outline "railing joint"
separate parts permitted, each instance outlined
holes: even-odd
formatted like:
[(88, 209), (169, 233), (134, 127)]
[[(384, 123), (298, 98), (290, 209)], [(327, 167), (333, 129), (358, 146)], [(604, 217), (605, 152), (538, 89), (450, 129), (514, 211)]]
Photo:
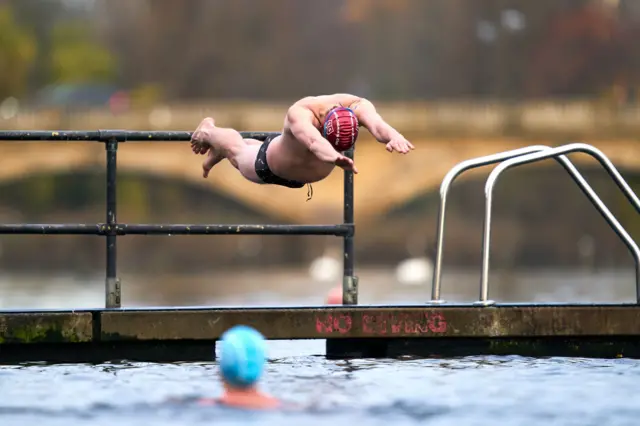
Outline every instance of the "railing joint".
[(344, 275), (343, 278), (343, 305), (358, 305), (358, 287), (359, 277), (350, 275)]
[(123, 130), (104, 130), (100, 129), (98, 132), (99, 138), (98, 136), (99, 141), (107, 143), (112, 142), (127, 142), (127, 131)]

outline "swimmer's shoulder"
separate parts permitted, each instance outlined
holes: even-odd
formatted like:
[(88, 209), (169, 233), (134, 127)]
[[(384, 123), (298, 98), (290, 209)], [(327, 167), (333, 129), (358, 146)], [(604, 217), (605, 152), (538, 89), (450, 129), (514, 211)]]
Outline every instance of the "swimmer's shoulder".
[(230, 407), (253, 410), (269, 410), (293, 408), (274, 397), (264, 396), (265, 397), (258, 398), (251, 401), (241, 401), (225, 398), (201, 398), (196, 402), (200, 405), (207, 406), (221, 406)]
[(362, 101), (362, 98), (348, 93), (333, 93), (335, 94), (324, 95), (308, 96), (300, 99), (293, 104), (295, 106), (299, 106), (312, 109), (325, 106), (323, 107), (338, 105), (349, 107)]
[(296, 102), (290, 107), (290, 111), (302, 109), (307, 110), (310, 118), (314, 121), (314, 125), (317, 126), (324, 121), (327, 112), (335, 107), (346, 107), (355, 110), (360, 102), (362, 101), (362, 98), (348, 94), (338, 93), (330, 95), (309, 96), (301, 99)]

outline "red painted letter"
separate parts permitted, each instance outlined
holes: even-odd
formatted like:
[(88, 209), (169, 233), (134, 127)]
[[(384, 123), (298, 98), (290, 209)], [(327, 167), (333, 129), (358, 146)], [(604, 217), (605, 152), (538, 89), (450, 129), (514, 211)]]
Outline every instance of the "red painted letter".
[(375, 334), (375, 330), (372, 328), (372, 324), (374, 317), (370, 315), (366, 314), (362, 314), (362, 319), (363, 333), (371, 334)]
[(433, 333), (445, 333), (447, 330), (447, 324), (443, 314), (441, 313), (434, 313), (430, 315), (426, 314), (424, 315), (427, 316), (429, 328)]
[(334, 320), (332, 314), (327, 314), (323, 317), (319, 315), (316, 316), (316, 331), (321, 334), (331, 334), (333, 331), (333, 326)]
[(352, 325), (352, 319), (350, 314), (343, 314), (334, 317), (333, 322), (334, 329), (338, 331), (340, 334), (344, 334), (348, 333), (351, 329)]

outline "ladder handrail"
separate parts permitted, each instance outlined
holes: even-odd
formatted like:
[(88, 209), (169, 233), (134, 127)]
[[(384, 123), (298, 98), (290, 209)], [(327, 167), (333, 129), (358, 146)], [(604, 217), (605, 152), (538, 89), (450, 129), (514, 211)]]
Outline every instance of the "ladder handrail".
[(544, 145), (535, 145), (470, 159), (463, 161), (454, 166), (445, 176), (441, 184), (440, 191), (440, 201), (436, 234), (436, 257), (432, 281), (432, 294), (430, 303), (445, 303), (440, 298), (444, 236), (444, 232), (446, 208), (446, 203), (449, 190), (454, 180), (464, 172), (473, 169), (489, 165), (498, 163), (505, 160), (534, 152), (538, 152), (547, 149), (551, 149), (551, 147)]
[(581, 152), (590, 155), (599, 161), (625, 195), (632, 205), (640, 212), (640, 200), (605, 154), (593, 146), (582, 143), (574, 143), (543, 151), (525, 155), (504, 161), (494, 168), (487, 179), (485, 187), (485, 213), (483, 233), (481, 287), (480, 288), (480, 299), (475, 303), (483, 305), (490, 305), (495, 302), (488, 300), (488, 280), (491, 224), (491, 214), (493, 190), (498, 179), (505, 170), (514, 167), (556, 157), (561, 160), (563, 164), (583, 191), (610, 226), (622, 240), (630, 251), (635, 260), (636, 268), (636, 300), (640, 305), (640, 249), (636, 243), (573, 165), (563, 154)]

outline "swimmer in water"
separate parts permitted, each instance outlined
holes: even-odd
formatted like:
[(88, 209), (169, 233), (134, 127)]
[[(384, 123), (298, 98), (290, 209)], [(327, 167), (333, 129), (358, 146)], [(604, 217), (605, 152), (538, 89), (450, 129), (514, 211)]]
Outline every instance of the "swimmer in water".
[(213, 118), (205, 118), (194, 131), (191, 141), (191, 149), (196, 154), (208, 154), (202, 165), (204, 179), (208, 177), (212, 168), (225, 158), (249, 181), (260, 184), (273, 184), (293, 188), (299, 188), (326, 178), (336, 166), (357, 173), (353, 160), (342, 154), (355, 144), (360, 126), (365, 127), (377, 141), (385, 144), (387, 151), (405, 154), (413, 150), (414, 146), (380, 116), (371, 102), (363, 98), (347, 94), (336, 94), (302, 98), (288, 109), (281, 134), (267, 138), (264, 142), (253, 139), (243, 139), (238, 131), (227, 128), (217, 127)]
[(212, 399), (200, 399), (199, 403), (207, 405), (222, 405), (248, 409), (273, 409), (281, 407), (281, 402), (275, 398), (258, 390), (257, 384), (263, 373), (266, 362), (266, 342), (263, 336), (253, 328), (240, 325), (226, 331), (218, 342), (220, 372), (224, 388), (224, 392), (221, 397)]

